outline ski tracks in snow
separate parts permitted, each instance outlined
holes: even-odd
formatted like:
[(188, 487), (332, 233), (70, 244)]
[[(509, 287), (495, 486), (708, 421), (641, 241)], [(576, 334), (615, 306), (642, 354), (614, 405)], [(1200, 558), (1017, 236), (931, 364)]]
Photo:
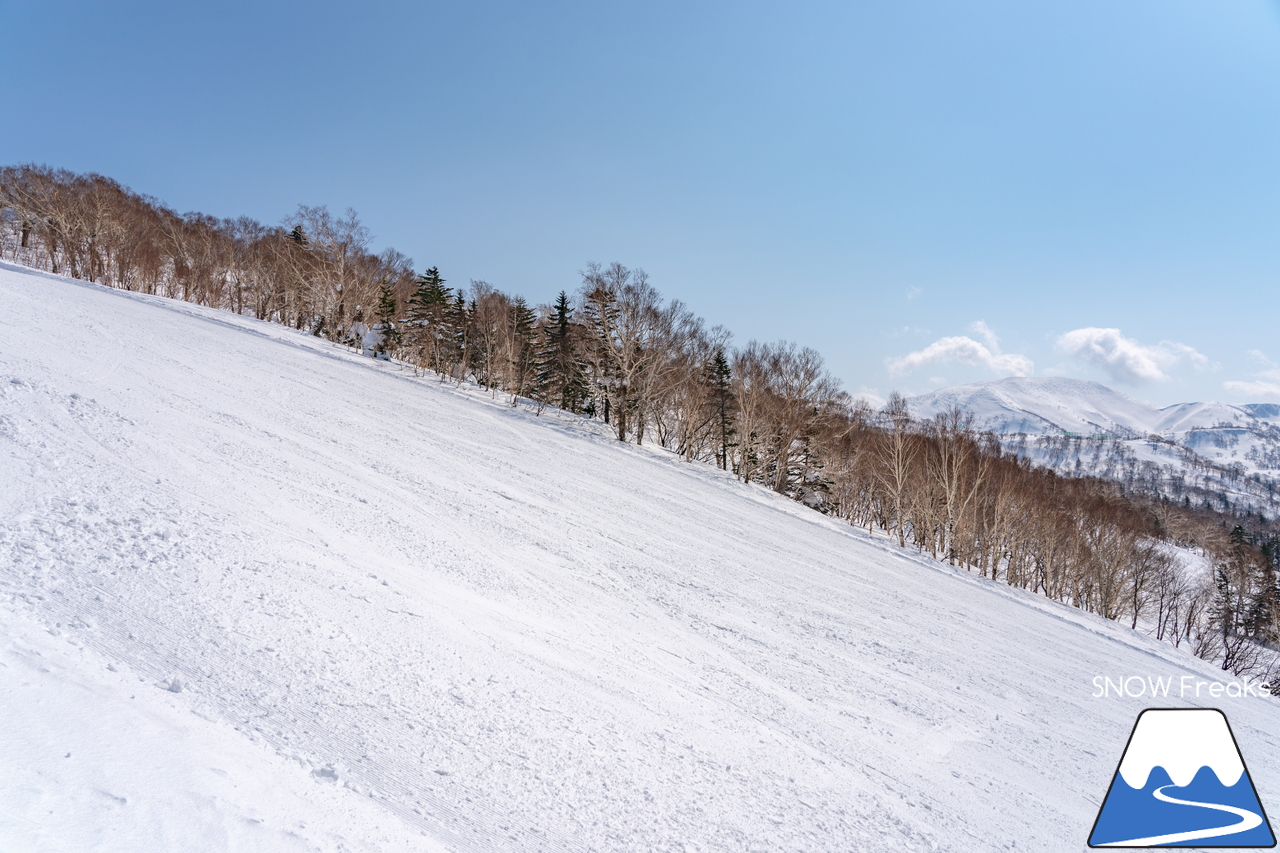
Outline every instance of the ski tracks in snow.
[[(1089, 703), (1089, 678), (1117, 658), (1140, 667), (1155, 647), (1094, 619), (892, 548), (769, 492), (655, 449), (621, 445), (599, 425), (549, 410), (542, 416), (383, 362), (373, 362), (290, 330), (155, 299), (69, 284), (55, 307), (67, 325), (66, 351), (48, 352), (35, 325), (5, 325), (0, 374), (0, 591), (52, 630), (125, 666), (199, 715), (227, 722), (312, 771), (315, 783), (366, 798), (456, 850), (975, 850), (1005, 837), (1038, 849), (1074, 849), (1115, 760), (1090, 750), (1102, 722), (1127, 731), (1129, 709)], [(15, 315), (43, 316), (47, 297), (0, 276)], [(93, 368), (100, 329), (111, 353)]]

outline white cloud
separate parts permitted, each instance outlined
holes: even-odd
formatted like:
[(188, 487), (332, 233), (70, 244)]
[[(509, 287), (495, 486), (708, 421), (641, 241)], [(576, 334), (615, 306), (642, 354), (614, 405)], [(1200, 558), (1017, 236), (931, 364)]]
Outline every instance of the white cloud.
[(1141, 384), (1152, 381), (1165, 381), (1169, 379), (1169, 371), (1183, 362), (1189, 363), (1197, 372), (1210, 368), (1207, 358), (1190, 346), (1176, 342), (1164, 341), (1157, 345), (1144, 345), (1133, 339), (1124, 337), (1119, 329), (1090, 327), (1067, 332), (1058, 338), (1056, 346), (1059, 350), (1107, 371), (1113, 380), (1131, 384)]
[(1253, 349), (1248, 352), (1249, 356), (1254, 360), (1270, 369), (1275, 369), (1280, 368), (1277, 364), (1269, 359), (1261, 350)]
[(983, 367), (990, 371), (1001, 375), (1026, 376), (1032, 373), (1034, 366), (1031, 360), (1020, 354), (1001, 354), (996, 336), (984, 322), (978, 320), (970, 327), (984, 342), (980, 342), (967, 336), (951, 336), (942, 338), (925, 348), (897, 358), (885, 359), (891, 376), (900, 376), (927, 366), (955, 363)]
[(1160, 346), (1175, 354), (1186, 358), (1197, 372), (1201, 372), (1211, 369), (1216, 369), (1219, 365), (1210, 365), (1208, 358), (1190, 346), (1180, 343), (1164, 341)]
[(887, 397), (881, 394), (878, 389), (871, 388), (864, 385), (851, 395), (854, 400), (861, 400), (865, 402), (873, 409), (877, 410), (883, 407), (887, 401)]
[(906, 299), (909, 301), (914, 299), (921, 295), (922, 291), (922, 288), (915, 286), (909, 286), (906, 291)]
[(986, 344), (989, 349), (994, 352), (999, 352), (998, 340), (994, 333), (984, 321), (978, 320), (970, 325), (970, 330), (980, 336)]
[(1231, 393), (1255, 400), (1263, 400), (1280, 398), (1280, 367), (1257, 349), (1249, 351), (1251, 358), (1268, 368), (1253, 375), (1253, 381), (1227, 381), (1223, 383), (1225, 389)]
[(1253, 382), (1237, 381), (1230, 381), (1224, 382), (1224, 388), (1234, 394), (1255, 400), (1260, 400), (1280, 398), (1280, 376), (1273, 381), (1262, 380)]

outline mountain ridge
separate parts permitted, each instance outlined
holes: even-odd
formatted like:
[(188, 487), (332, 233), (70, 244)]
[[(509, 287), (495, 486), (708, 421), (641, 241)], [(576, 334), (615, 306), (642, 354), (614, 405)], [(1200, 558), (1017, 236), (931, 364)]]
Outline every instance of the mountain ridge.
[[(1255, 421), (1266, 423), (1280, 414), (1280, 405), (1259, 403), (1237, 405), (1211, 401), (1182, 402), (1160, 407), (1095, 381), (1060, 377), (1010, 377), (1002, 379), (956, 386), (906, 398), (914, 416), (929, 418), (953, 404), (973, 413), (979, 427), (1000, 433), (1026, 432), (1078, 434), (1088, 427), (1140, 437), (1156, 434), (1169, 439), (1193, 430), (1213, 429), (1223, 422), (1245, 424)], [(1040, 429), (1018, 429), (1039, 423)]]
[(1065, 474), (1098, 476), (1123, 482), (1146, 492), (1181, 501), (1207, 502), (1216, 509), (1255, 511), (1275, 518), (1280, 512), (1280, 405), (1264, 403), (1235, 405), (1217, 402), (1189, 402), (1160, 407), (1097, 382), (1061, 377), (1014, 377), (956, 386), (905, 399), (912, 416), (925, 421), (954, 406), (973, 416), (974, 428), (996, 434), (1005, 449)]

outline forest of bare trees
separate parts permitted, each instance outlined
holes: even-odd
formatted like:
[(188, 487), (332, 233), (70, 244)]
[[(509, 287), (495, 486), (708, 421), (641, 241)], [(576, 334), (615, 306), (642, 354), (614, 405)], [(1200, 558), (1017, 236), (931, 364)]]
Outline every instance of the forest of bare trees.
[(370, 251), (371, 236), (352, 212), (337, 218), (326, 209), (301, 206), (284, 224), (269, 227), (248, 218), (221, 220), (196, 213), (178, 214), (155, 200), (135, 193), (108, 178), (28, 165), (0, 169), (0, 201), (11, 254), (29, 264), (54, 272), (122, 289), (177, 298), (328, 335), (349, 325), (363, 306), (373, 306), (381, 283), (404, 289), (413, 278), (410, 260), (391, 249), (376, 255)]
[[(657, 444), (692, 462), (705, 462), (871, 532), (877, 530), (940, 561), (1151, 632), (1243, 676), (1270, 679), (1280, 693), (1274, 651), (1280, 638), (1280, 531), (1263, 518), (1250, 521), (1141, 494), (1104, 478), (1063, 476), (1003, 449), (993, 436), (978, 434), (959, 409), (919, 423), (896, 394), (878, 411), (848, 397), (816, 351), (787, 342), (732, 344), (728, 330), (707, 325), (681, 302), (665, 300), (640, 269), (589, 264), (573, 292), (562, 292), (553, 304), (535, 307), (480, 280), (452, 287), (435, 267), (415, 274), (410, 259), (391, 249), (373, 253), (371, 235), (351, 211), (337, 218), (325, 208), (301, 207), (278, 225), (177, 213), (102, 176), (25, 165), (0, 169), (0, 251), (21, 263), (116, 288), (180, 299), (286, 325), (399, 362), (444, 381), (477, 383), (513, 405), (552, 406), (604, 421), (620, 441)], [(1206, 570), (1188, 570), (1192, 553)]]

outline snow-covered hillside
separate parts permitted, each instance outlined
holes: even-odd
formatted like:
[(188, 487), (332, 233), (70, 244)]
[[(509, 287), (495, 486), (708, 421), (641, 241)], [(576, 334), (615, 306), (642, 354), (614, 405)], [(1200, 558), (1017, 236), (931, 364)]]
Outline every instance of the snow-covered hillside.
[(912, 414), (924, 420), (956, 405), (974, 416), (976, 427), (1002, 435), (1005, 446), (1067, 473), (1084, 473), (1131, 481), (1138, 480), (1169, 497), (1202, 499), (1226, 496), (1231, 504), (1275, 514), (1279, 508), (1276, 491), (1280, 484), (1280, 407), (1270, 404), (1233, 405), (1214, 402), (1182, 403), (1160, 408), (1098, 383), (1061, 377), (1015, 377), (954, 387), (907, 399)]
[(1099, 383), (1058, 377), (1048, 378), (1012, 377), (1005, 379), (948, 388), (911, 398), (908, 403), (913, 415), (919, 418), (931, 417), (954, 405), (974, 415), (978, 428), (999, 433), (1057, 434), (1065, 432), (1077, 434), (1118, 433), (1127, 438), (1133, 433), (1143, 436), (1151, 432), (1159, 413), (1150, 404), (1119, 392)]
[(615, 441), (597, 421), (507, 406), (472, 387), (456, 388), (287, 329), (193, 306), (5, 267), (0, 273), (0, 714), (19, 725), (0, 734), (0, 846), (7, 850), (501, 850), (868, 851), (1082, 850), (1137, 713), (1147, 705), (1224, 707), (1265, 804), (1280, 812), (1280, 707), (1273, 698), (1096, 698), (1096, 677), (1225, 679), (1192, 655), (1086, 614), (919, 557), (712, 468)]

